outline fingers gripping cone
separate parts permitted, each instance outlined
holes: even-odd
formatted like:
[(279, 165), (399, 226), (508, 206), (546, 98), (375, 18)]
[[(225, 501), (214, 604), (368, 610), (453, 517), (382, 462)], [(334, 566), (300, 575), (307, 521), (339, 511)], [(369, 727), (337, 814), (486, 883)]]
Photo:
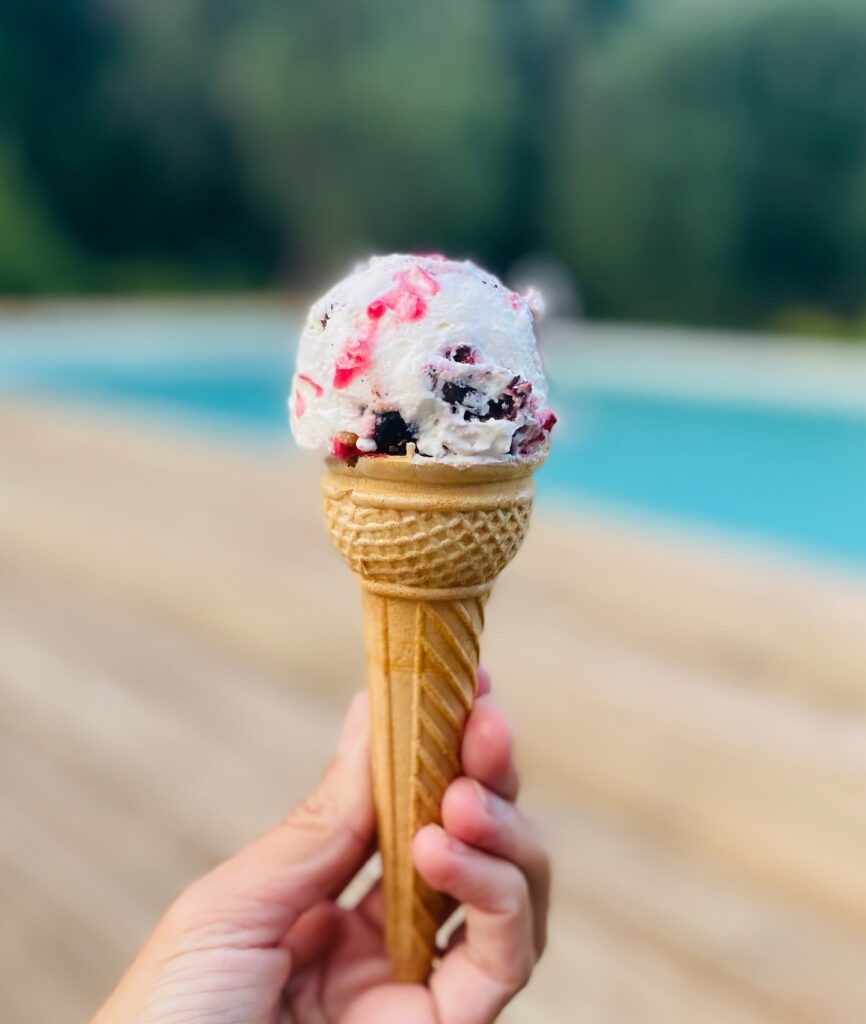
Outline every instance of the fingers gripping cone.
[(440, 804), (446, 788), (460, 772), (460, 748), (464, 726), (473, 700), (485, 601), (493, 581), (519, 548), (528, 524), (533, 490), (530, 474), (537, 464), (478, 465), (463, 470), (439, 464), (419, 465), (408, 458), (361, 459), (353, 466), (331, 460), (323, 481), (325, 515), (332, 540), (362, 584), (372, 721), (373, 777), (386, 903), (386, 941), (397, 981), (422, 983), (430, 971), (437, 931), (448, 909), (444, 897), (430, 889), (413, 870), (411, 840), (425, 824), (440, 821)]

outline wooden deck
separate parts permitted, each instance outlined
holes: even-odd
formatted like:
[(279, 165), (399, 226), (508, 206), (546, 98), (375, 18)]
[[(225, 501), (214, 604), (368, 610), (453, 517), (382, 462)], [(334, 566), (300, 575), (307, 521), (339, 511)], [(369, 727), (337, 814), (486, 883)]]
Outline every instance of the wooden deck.
[[(539, 514), (523, 553), (501, 581), (491, 605), (484, 647), (501, 699), (517, 721), (526, 805), (547, 832), (557, 875), (550, 950), (534, 981), (503, 1018), (512, 1024), (662, 1024), (849, 1023), (866, 1019), (866, 585), (813, 569), (585, 517), (562, 522)], [(319, 520), (316, 466), (282, 451), (251, 452), (30, 406), (5, 404), (0, 419), (0, 1020), (24, 1024), (87, 1019), (166, 904), (183, 884), (278, 817), (317, 777), (333, 744), (341, 708), (363, 679), (356, 586), (330, 549)]]

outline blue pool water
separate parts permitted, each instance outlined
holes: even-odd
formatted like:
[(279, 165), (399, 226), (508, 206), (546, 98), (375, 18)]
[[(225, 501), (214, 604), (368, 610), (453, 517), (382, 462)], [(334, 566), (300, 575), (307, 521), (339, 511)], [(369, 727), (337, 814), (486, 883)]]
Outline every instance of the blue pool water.
[(578, 414), (585, 427), (561, 439), (552, 461), (548, 485), (557, 491), (575, 493), (771, 539), (866, 564), (866, 416), (763, 407), (742, 403), (625, 394), (602, 390), (583, 390), (578, 387), (565, 391), (563, 407)]
[[(577, 375), (572, 380), (559, 378), (550, 402), (562, 415), (551, 457), (539, 476), (541, 498), (594, 500), (639, 513), (721, 529), (866, 566), (866, 414), (622, 391), (588, 384)], [(286, 438), (285, 398), (290, 374), (290, 354), (284, 344), (252, 344), (241, 353), (236, 346), (193, 348), (182, 354), (169, 347), (170, 358), (146, 348), (131, 359), (127, 350), (123, 359), (98, 351), (71, 354), (68, 347), (9, 346), (0, 349), (0, 386), (15, 392), (50, 394), (77, 403), (120, 405), (153, 416), (173, 416), (209, 428), (215, 426), (249, 438)]]

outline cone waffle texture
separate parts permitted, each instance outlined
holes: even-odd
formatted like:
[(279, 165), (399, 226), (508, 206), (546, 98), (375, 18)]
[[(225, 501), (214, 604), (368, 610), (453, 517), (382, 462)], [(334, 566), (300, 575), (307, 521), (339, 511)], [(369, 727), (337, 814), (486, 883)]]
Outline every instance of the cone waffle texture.
[(423, 982), (430, 971), (437, 931), (447, 913), (447, 901), (423, 882), (412, 867), (412, 836), (426, 824), (439, 821), (441, 800), (448, 785), (460, 773), (460, 747), (465, 723), (472, 705), (486, 597), (493, 580), (514, 555), (526, 532), (532, 501), (531, 464), (490, 465), (459, 469), (438, 464), (419, 465), (405, 458), (362, 459), (353, 467), (331, 462), (323, 480), (325, 514), (332, 540), (364, 586), (364, 612), (372, 722), (373, 776), (386, 905), (386, 939), (397, 981)]

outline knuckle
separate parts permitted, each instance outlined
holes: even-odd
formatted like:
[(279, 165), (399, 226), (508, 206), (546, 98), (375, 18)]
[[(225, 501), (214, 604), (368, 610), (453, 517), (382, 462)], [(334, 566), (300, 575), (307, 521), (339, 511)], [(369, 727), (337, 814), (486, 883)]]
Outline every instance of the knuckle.
[(507, 869), (507, 877), (503, 886), (503, 891), (500, 901), (500, 912), (504, 915), (510, 917), (517, 917), (524, 913), (530, 902), (530, 894), (529, 887), (526, 877), (516, 866), (508, 864)]
[(340, 815), (340, 799), (336, 788), (330, 782), (330, 776), (326, 775), (325, 779), (310, 793), (301, 800), (282, 822), (283, 827), (305, 832), (317, 833), (330, 830), (334, 822)]
[(198, 920), (203, 904), (198, 895), (198, 883), (193, 883), (182, 891), (175, 899), (165, 912), (161, 923), (173, 931), (182, 932), (187, 931), (192, 923)]
[(530, 942), (525, 942), (519, 951), (513, 954), (506, 969), (498, 972), (490, 972), (498, 977), (498, 980), (515, 994), (524, 988), (530, 980), (536, 963), (536, 959)]
[(208, 877), (206, 876), (188, 885), (176, 898), (166, 911), (160, 923), (160, 931), (180, 937), (196, 934), (212, 926), (213, 908), (209, 892)]
[(500, 950), (496, 952), (469, 947), (466, 952), (483, 973), (503, 987), (510, 999), (527, 985), (533, 973), (536, 961), (531, 942), (528, 938), (516, 949), (511, 949), (506, 953)]

